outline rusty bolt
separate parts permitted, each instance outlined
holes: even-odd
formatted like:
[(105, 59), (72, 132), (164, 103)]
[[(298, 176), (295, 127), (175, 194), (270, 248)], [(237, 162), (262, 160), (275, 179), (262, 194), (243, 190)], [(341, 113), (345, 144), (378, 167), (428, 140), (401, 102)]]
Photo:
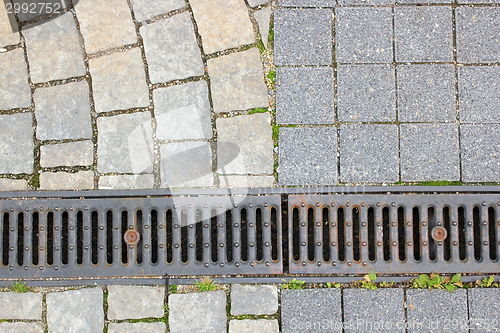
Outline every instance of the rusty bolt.
[(347, 242), (347, 246), (351, 246), (351, 242)]
[(381, 223), (379, 222), (378, 221), (377, 226), (381, 226)]
[[(334, 221), (332, 224), (332, 227), (336, 227), (336, 223)], [(500, 225), (500, 222), (499, 223)]]
[(485, 202), (483, 202), (482, 205), (485, 206), (488, 204)]
[(264, 203), (264, 207), (268, 207), (268, 203)]
[(321, 261), (317, 261), (317, 266), (321, 266), (322, 265)]
[(249, 208), (253, 208), (253, 203), (250, 203), (249, 206)]
[(233, 205), (235, 209), (236, 208), (238, 207), (238, 204), (235, 204)]
[(396, 227), (394, 226), (396, 226), (396, 222), (392, 222), (392, 226)]
[[(254, 225), (255, 224), (251, 223), (249, 225), (250, 228), (254, 227)], [(304, 222), (304, 224), (305, 224), (305, 223)]]
[(365, 207), (366, 205), (365, 201), (364, 203), (363, 201), (361, 204), (361, 207)]
[(350, 203), (348, 203), (350, 202), (346, 203), (346, 207), (350, 207)]
[(220, 265), (220, 267), (224, 267), (224, 263), (221, 262)]
[(336, 243), (334, 242), (332, 242), (332, 246), (335, 247), (336, 245)]
[(347, 264), (349, 266), (353, 265), (352, 264), (352, 262), (348, 261)]
[(444, 241), (447, 237), (447, 230), (442, 227), (437, 226), (439, 227), (434, 227), (432, 230), (431, 235), (434, 240), (439, 242)]
[(334, 266), (338, 265), (337, 264), (337, 262), (333, 261), (332, 264)]
[(457, 240), (456, 242), (455, 240), (453, 243), (454, 246), (457, 246), (458, 244)]
[(469, 245), (473, 245), (473, 242), (471, 241), (468, 242)]
[(382, 243), (381, 242), (377, 242), (378, 247), (379, 246), (382, 246)]
[(25, 270), (27, 271), (29, 268), (28, 266), (25, 266), (24, 269)]
[(438, 227), (439, 226), (442, 226), (442, 222), (437, 222)]
[(224, 243), (220, 243), (219, 245), (220, 247), (224, 247)]
[(302, 263), (302, 266), (306, 266), (306, 262), (304, 260)]
[(487, 221), (483, 221), (483, 225), (486, 226), (487, 226), (488, 222), (487, 224)]
[(306, 242), (302, 242), (301, 244), (302, 246), (306, 246)]
[(140, 235), (138, 231), (131, 229), (130, 229), (125, 232), (123, 237), (126, 244), (129, 245), (135, 245), (139, 242), (140, 238)]
[(425, 241), (423, 242), (422, 243), (423, 246), (427, 246), (427, 242)]
[(115, 245), (114, 248), (117, 249), (120, 247), (117, 245)]
[(307, 225), (305, 224), (307, 223), (303, 222), (302, 221), (301, 226), (305, 227)]
[(395, 204), (397, 203), (393, 202), (392, 201), (391, 206), (395, 207), (397, 205)]
[(468, 224), (468, 226), (472, 226), (472, 222), (470, 221), (466, 224)]
[(316, 246), (317, 244), (317, 246), (321, 246), (321, 242), (317, 242)]
[(423, 221), (422, 224), (422, 226), (426, 226), (427, 224), (427, 222)]
[(406, 244), (408, 244), (408, 246), (412, 246), (412, 242), (410, 241)]
[(301, 203), (301, 207), (305, 207), (305, 203)]
[(270, 266), (270, 262), (268, 260), (265, 264), (266, 266)]
[(316, 226), (320, 227), (318, 226), (321, 226), (321, 222), (317, 222), (316, 225)]
[(14, 208), (11, 208), (10, 211), (13, 212), (14, 212)]
[(316, 207), (320, 207), (320, 203), (318, 203), (320, 202), (316, 203)]
[(368, 244), (366, 242), (362, 242), (362, 246), (366, 246)]
[[(331, 207), (335, 207), (335, 203), (331, 203)], [(499, 201), (499, 205), (500, 207), (500, 203)]]
[(363, 267), (364, 266), (367, 266), (367, 262), (362, 262)]
[(453, 226), (457, 226), (457, 222), (455, 221), (453, 221), (452, 224)]
[(408, 222), (407, 225), (409, 227), (413, 226), (412, 225), (411, 222)]
[(364, 227), (366, 226), (366, 222), (362, 222), (361, 224), (363, 228)]
[(236, 247), (239, 247), (239, 243), (234, 243), (235, 248)]
[(347, 227), (351, 227), (351, 223), (349, 221), (347, 224)]
[(392, 244), (393, 246), (397, 246), (397, 242), (394, 241)]
[[(174, 248), (179, 248), (179, 244), (174, 244)], [(131, 244), (131, 246), (132, 246), (132, 245)]]
[(209, 247), (209, 243), (206, 243), (205, 242), (204, 247), (208, 248)]
[(236, 267), (239, 267), (240, 265), (239, 261), (238, 263), (237, 261), (235, 264)]
[(264, 224), (265, 227), (269, 227), (269, 223), (267, 222), (265, 223)]
[(209, 263), (205, 263), (204, 265), (205, 267), (209, 267)]
[(485, 245), (488, 245), (488, 243), (489, 242), (485, 241), (484, 240), (483, 245), (487, 246)]
[[(159, 246), (160, 249), (163, 249), (164, 247), (163, 243), (162, 245), (161, 243)], [(118, 249), (118, 246), (115, 246), (116, 249)]]
[[(190, 248), (194, 248), (194, 244), (192, 243), (190, 243), (189, 246)], [(147, 245), (144, 246), (147, 248)]]
[(251, 241), (249, 244), (250, 247), (253, 247), (254, 245), (253, 241), (252, 243)]
[(266, 247), (269, 247), (270, 245), (269, 241), (268, 243), (267, 241), (265, 244)]
[(251, 267), (254, 267), (255, 265), (254, 261), (253, 263), (252, 261), (250, 264)]
[(380, 201), (379, 203), (378, 201), (376, 204), (377, 207), (380, 207), (381, 205)]
[(104, 228), (105, 227), (101, 225), (100, 227), (99, 225), (99, 230), (103, 230)]

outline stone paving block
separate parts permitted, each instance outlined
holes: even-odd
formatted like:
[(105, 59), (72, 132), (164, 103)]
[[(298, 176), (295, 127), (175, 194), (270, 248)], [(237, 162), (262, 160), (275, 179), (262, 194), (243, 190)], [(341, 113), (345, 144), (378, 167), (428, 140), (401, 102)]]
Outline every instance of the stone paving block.
[(387, 122), (396, 120), (396, 116), (395, 71), (393, 65), (342, 65), (337, 68), (338, 116), (339, 121), (368, 121)]
[(83, 51), (80, 43), (75, 21), (71, 13), (67, 13), (46, 23), (23, 29), (23, 34), (26, 41), (27, 54), (30, 66), (30, 73), (32, 81), (36, 83), (59, 79), (64, 79), (72, 77), (82, 76), (86, 74)]
[(453, 3), (453, 0), (396, 0), (396, 3), (401, 4), (412, 4), (417, 5), (422, 3), (425, 4), (435, 4), (433, 3), (440, 4), (449, 4)]
[[(468, 320), (467, 305), (467, 291), (463, 289), (459, 289), (452, 293), (445, 290), (422, 290), (406, 289), (407, 316), (408, 333), (417, 332), (442, 332), (446, 330), (445, 325), (447, 322), (449, 331), (452, 322), (456, 323), (467, 324)], [(466, 325), (460, 327), (454, 326), (452, 332), (469, 332)]]
[(42, 323), (30, 322), (2, 322), (4, 323), (0, 323), (0, 333), (14, 333), (18, 332), (29, 333), (43, 333), (44, 329)]
[(269, 105), (267, 88), (264, 82), (263, 67), (260, 58), (260, 54), (258, 48), (252, 48), (246, 51), (234, 53), (216, 58), (211, 59), (207, 61), (208, 70), (210, 77), (211, 89), (214, 111), (217, 112), (225, 112), (263, 107), (267, 108)]
[(279, 7), (280, 6), (287, 7), (333, 7), (337, 4), (335, 0), (278, 0)]
[(275, 65), (332, 65), (332, 12), (328, 9), (278, 9), (274, 11), (274, 32), (275, 36), (274, 45), (275, 50), (274, 59)]
[(22, 179), (14, 179), (0, 178), (0, 191), (23, 191), (28, 190), (28, 183), (26, 180)]
[(334, 72), (332, 68), (317, 68), (309, 67), (303, 68), (277, 67), (276, 72), (276, 122), (279, 124), (333, 124), (335, 121), (334, 106), (335, 102), (334, 89)]
[(275, 313), (278, 309), (278, 291), (276, 286), (272, 285), (247, 285), (233, 284), (231, 287), (231, 314), (236, 316), (248, 314), (255, 315), (260, 315), (264, 314), (271, 315)]
[(144, 21), (158, 15), (164, 14), (175, 10), (180, 9), (186, 6), (186, 0), (157, 0), (153, 2), (148, 0), (130, 0), (134, 11), (135, 19), (138, 21)]
[[(483, 7), (479, 8), (465, 7), (459, 7), (456, 10), (457, 61), (463, 63), (483, 63), (500, 62), (500, 7)], [(500, 1), (495, 2), (500, 4)]]
[(63, 292), (51, 292), (46, 295), (47, 311), (47, 320), (49, 332), (60, 333), (64, 333), (77, 332), (82, 333), (86, 332), (93, 333), (104, 330), (103, 292), (101, 288), (86, 288), (78, 290), (71, 290)]
[(94, 188), (94, 171), (80, 171), (75, 173), (59, 172), (44, 172), (40, 173), (40, 190), (90, 190)]
[(256, 332), (263, 333), (279, 333), (279, 326), (277, 320), (231, 320), (229, 324), (229, 333), (252, 333)]
[(86, 81), (74, 82), (68, 84), (36, 89), (34, 94), (35, 110), (35, 114), (37, 122), (36, 137), (41, 140), (87, 139), (92, 139), (91, 114), (89, 95), (89, 87)]
[(500, 66), (468, 66), (458, 68), (458, 80), (460, 120), (463, 123), (500, 123), (500, 115), (497, 108), (500, 104)]
[(452, 22), (452, 12), (451, 7), (445, 6), (422, 6), (416, 7), (412, 6), (410, 7), (399, 7), (395, 8), (394, 24), (395, 38), (395, 56), (397, 62), (453, 62)]
[(498, 332), (500, 328), (499, 327), (500, 309), (498, 305), (500, 304), (500, 290), (497, 288), (492, 289), (482, 288), (472, 288), (468, 290), (468, 300), (469, 322), (470, 331), (483, 333), (484, 332)]
[(348, 183), (394, 183), (399, 180), (398, 135), (398, 129), (397, 125), (388, 125), (368, 124), (366, 125), (342, 125), (340, 129), (340, 181)]
[(375, 6), (394, 5), (395, 1), (396, 0), (338, 0), (339, 5), (349, 6), (350, 5), (368, 5)]
[(169, 296), (169, 325), (171, 333), (184, 332), (211, 332), (218, 333), (227, 332), (226, 323), (226, 295), (223, 290), (198, 293), (178, 294), (173, 294)]
[(222, 175), (219, 177), (220, 181), (220, 187), (223, 188), (227, 187), (234, 188), (262, 187), (273, 187), (275, 178), (272, 176), (240, 176)]
[(42, 301), (43, 295), (40, 293), (27, 292), (29, 293), (4, 292), (0, 292), (0, 319), (15, 320), (42, 320)]
[(457, 3), (462, 4), (496, 4), (500, 3), (500, 0), (457, 0)]
[(33, 130), (32, 126), (33, 120), (31, 113), (19, 113), (21, 114), (4, 115), (0, 115), (0, 173), (6, 174), (10, 173), (14, 174), (27, 173), (33, 172), (34, 154)]
[(152, 134), (151, 115), (148, 111), (139, 113), (127, 114), (110, 117), (100, 117), (97, 119), (98, 139), (98, 162), (97, 167), (100, 173), (106, 173), (113, 172), (120, 173), (133, 173), (137, 174), (145, 172), (152, 173), (153, 157), (153, 147)]
[(273, 149), (274, 145), (272, 137), (271, 119), (270, 114), (266, 112), (240, 116), (229, 118), (220, 118), (216, 120), (216, 124), (218, 136), (217, 163), (219, 168), (218, 172), (222, 174), (272, 174), (274, 162), (273, 155)]
[(28, 77), (27, 66), (24, 55), (23, 49), (17, 49), (4, 53), (0, 53), (0, 109), (5, 110), (17, 108), (27, 108), (31, 106), (31, 89), (28, 82)]
[(166, 325), (164, 322), (142, 323), (141, 322), (137, 323), (127, 323), (110, 323), (108, 329), (108, 333), (166, 333)]
[(321, 333), (342, 332), (341, 289), (306, 289), (304, 290), (283, 290), (281, 298), (281, 309), (282, 333)]
[(152, 83), (166, 82), (176, 79), (182, 79), (194, 76), (200, 76), (204, 74), (204, 66), (201, 57), (201, 52), (197, 43), (191, 18), (188, 12), (172, 16), (166, 20), (162, 20), (140, 27), (140, 33), (143, 38), (145, 52), (149, 68), (149, 74)]
[(264, 47), (266, 48), (268, 47), (269, 37), (268, 39), (269, 33), (270, 24), (271, 12), (271, 7), (267, 7), (263, 9), (255, 12), (254, 11), (254, 16), (258, 24), (260, 33)]
[(195, 82), (190, 82), (180, 85), (176, 85), (165, 88), (160, 88), (153, 91), (153, 98), (155, 109), (155, 116), (157, 124), (157, 138), (161, 140), (211, 139), (213, 135), (211, 124), (211, 116), (207, 82), (203, 80)]
[[(134, 23), (131, 16), (131, 13), (126, 0), (80, 0), (75, 7), (76, 12), (87, 53), (90, 54), (129, 44), (137, 43), (137, 36)], [(105, 23), (102, 21), (105, 17)]]
[(165, 287), (142, 286), (110, 285), (108, 288), (108, 307), (107, 316), (108, 320), (140, 319), (143, 318), (160, 318), (164, 316)]
[(40, 146), (40, 163), (42, 167), (72, 166), (85, 166), (93, 164), (93, 145), (92, 141), (82, 141), (78, 142), (74, 142), (57, 144), (46, 145)]
[(0, 10), (0, 47), (11, 45), (14, 45), (20, 43), (20, 36), (18, 32), (13, 32), (7, 12), (2, 10), (1, 12)]
[(265, 4), (269, 2), (269, 0), (247, 0), (248, 4), (252, 7), (254, 7)]
[(170, 187), (209, 187), (213, 186), (212, 158), (212, 151), (209, 142), (193, 141), (195, 142), (180, 142), (165, 144), (160, 147), (161, 157), (161, 187), (165, 188)]
[(255, 43), (255, 38), (252, 22), (250, 20), (249, 13), (244, 1), (238, 0), (214, 0), (210, 1), (202, 0), (190, 0), (190, 4), (195, 18), (199, 33), (202, 39), (204, 54), (209, 54), (243, 45)]
[(405, 332), (404, 323), (405, 318), (404, 299), (404, 289), (387, 289), (370, 290), (356, 289), (345, 289), (343, 297), (345, 332)]
[(455, 90), (456, 86), (455, 71), (455, 66), (444, 64), (442, 65), (403, 65), (397, 66), (398, 108), (398, 120), (404, 122), (413, 122), (436, 121), (447, 122), (456, 120), (456, 111)]
[(458, 128), (457, 124), (444, 124), (400, 124), (400, 131), (401, 179), (404, 182), (410, 182), (440, 180), (456, 181), (460, 180), (460, 154)]
[(393, 63), (393, 44), (392, 13), (391, 8), (337, 8), (335, 12), (336, 16), (335, 20), (336, 40), (336, 61), (340, 63)]
[(147, 175), (122, 175), (104, 176), (100, 176), (98, 184), (98, 188), (102, 190), (107, 189), (152, 189), (154, 186), (154, 177), (151, 173)]
[(461, 152), (462, 172), (462, 181), (467, 182), (500, 182), (500, 147), (498, 144), (498, 139), (500, 136), (500, 125), (496, 124), (480, 124), (476, 125), (460, 125)]
[(117, 110), (124, 110), (149, 106), (149, 90), (146, 81), (146, 76), (140, 48), (135, 48), (128, 51), (116, 53), (98, 58), (90, 59), (89, 66), (92, 79), (93, 95), (95, 103), (95, 108), (97, 112), (103, 112)]
[(337, 160), (337, 129), (333, 127), (322, 127), (318, 128), (304, 127), (299, 128), (280, 128), (279, 133), (279, 160), (278, 177), (280, 185), (332, 185), (337, 184), (338, 173)]

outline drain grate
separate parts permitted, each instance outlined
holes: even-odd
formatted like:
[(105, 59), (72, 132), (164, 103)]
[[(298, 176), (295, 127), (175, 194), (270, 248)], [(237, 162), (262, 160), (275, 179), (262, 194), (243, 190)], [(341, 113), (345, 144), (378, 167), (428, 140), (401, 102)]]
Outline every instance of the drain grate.
[(282, 274), (281, 229), (281, 197), (272, 195), (247, 197), (236, 201), (230, 197), (127, 198), (0, 200), (0, 235), (1, 241), (0, 278), (88, 277), (117, 276), (240, 274)]
[(475, 273), (498, 272), (500, 268), (499, 260), (500, 238), (500, 196), (492, 194), (473, 195), (469, 194), (393, 194), (389, 195), (292, 195), (288, 196), (289, 244), (289, 273), (332, 274), (358, 274), (373, 271), (384, 274), (396, 274), (429, 272), (444, 273)]

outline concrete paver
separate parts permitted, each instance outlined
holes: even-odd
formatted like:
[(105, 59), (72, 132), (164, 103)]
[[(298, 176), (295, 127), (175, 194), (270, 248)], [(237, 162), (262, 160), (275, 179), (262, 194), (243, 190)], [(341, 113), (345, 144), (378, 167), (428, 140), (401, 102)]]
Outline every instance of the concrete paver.
[(108, 286), (108, 309), (107, 316), (108, 320), (140, 319), (143, 318), (160, 318), (164, 316), (164, 312), (165, 288), (159, 287), (135, 286)]
[(42, 320), (42, 301), (43, 295), (39, 293), (30, 293), (0, 292), (0, 319), (7, 319), (11, 320), (15, 319), (22, 320)]
[(6, 11), (0, 11), (0, 47), (11, 45), (14, 45), (20, 43), (20, 37), (19, 32), (13, 32), (9, 19), (9, 17)]
[(24, 191), (28, 190), (28, 183), (26, 180), (22, 179), (14, 179), (0, 178), (0, 191)]
[(279, 329), (278, 320), (265, 320), (259, 319), (261, 320), (231, 320), (229, 323), (229, 333), (251, 333), (255, 332), (264, 333), (278, 333)]
[(108, 329), (108, 333), (166, 333), (166, 324), (162, 322), (146, 323), (142, 323), (110, 323)]
[(231, 287), (231, 314), (236, 316), (245, 314), (260, 315), (264, 314), (271, 315), (275, 313), (278, 309), (278, 291), (276, 286), (268, 285), (258, 286), (234, 284)]
[(86, 140), (87, 141), (72, 142), (66, 143), (45, 145), (40, 147), (40, 163), (42, 167), (72, 166), (88, 166), (93, 164), (93, 145), (92, 141)]
[(100, 176), (98, 184), (98, 188), (102, 190), (109, 189), (150, 189), (154, 187), (154, 175), (150, 174), (148, 175), (124, 175), (104, 176)]
[(269, 0), (248, 0), (248, 4), (252, 7), (254, 7), (265, 4), (269, 2)]
[(94, 171), (80, 171), (75, 173), (61, 172), (44, 172), (40, 173), (40, 190), (88, 190), (94, 188)]
[(248, 176), (226, 175), (222, 175), (219, 177), (220, 183), (220, 187), (223, 188), (227, 187), (234, 188), (262, 187), (273, 187), (275, 181), (274, 176)]
[(0, 173), (9, 174), (31, 173), (33, 170), (34, 157), (33, 128), (32, 130), (33, 119), (31, 113), (21, 113), (9, 115), (0, 115)]
[(6, 110), (18, 108), (27, 108), (31, 106), (31, 89), (28, 82), (28, 75), (26, 62), (23, 49), (17, 49), (4, 53), (0, 53), (0, 110)]
[(500, 290), (496, 289), (478, 288), (473, 288), (468, 290), (469, 327), (472, 332), (494, 332), (499, 330), (499, 324), (500, 310), (498, 306), (500, 302)]
[(269, 31), (271, 15), (271, 7), (266, 7), (265, 9), (259, 10), (254, 13), (254, 16), (258, 24), (260, 33), (264, 47), (268, 49), (269, 35)]
[(44, 331), (43, 325), (40, 323), (36, 323), (16, 322), (2, 322), (4, 323), (0, 323), (0, 333), (13, 333), (17, 332), (30, 333), (43, 333)]
[(157, 0), (153, 2), (149, 0), (130, 0), (134, 11), (135, 19), (138, 21), (142, 21), (150, 19), (158, 15), (169, 13), (169, 12), (180, 9), (186, 6), (185, 0)]
[(278, 0), (278, 4), (281, 6), (285, 7), (289, 6), (290, 7), (332, 7), (336, 4), (335, 0)]

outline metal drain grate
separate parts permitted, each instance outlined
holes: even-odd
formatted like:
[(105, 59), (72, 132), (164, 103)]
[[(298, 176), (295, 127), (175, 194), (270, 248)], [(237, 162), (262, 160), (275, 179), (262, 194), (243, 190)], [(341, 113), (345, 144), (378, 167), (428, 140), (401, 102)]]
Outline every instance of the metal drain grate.
[(1, 241), (0, 278), (87, 277), (118, 276), (237, 274), (279, 274), (283, 273), (281, 245), (281, 198), (277, 195), (265, 196), (249, 196), (237, 203), (229, 197), (125, 198), (0, 200), (0, 235)]
[(441, 273), (475, 273), (500, 272), (500, 241), (500, 196), (492, 194), (473, 195), (469, 194), (392, 194), (390, 195), (292, 195), (288, 196), (289, 242), (289, 272), (293, 274), (299, 273), (320, 274), (359, 274), (374, 271), (378, 273), (395, 274), (432, 272)]

